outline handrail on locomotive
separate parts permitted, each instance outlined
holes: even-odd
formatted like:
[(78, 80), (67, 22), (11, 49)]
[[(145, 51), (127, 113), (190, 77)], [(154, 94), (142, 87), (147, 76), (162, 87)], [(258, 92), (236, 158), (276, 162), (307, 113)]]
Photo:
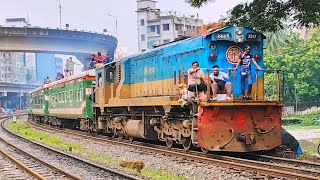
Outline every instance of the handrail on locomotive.
[[(255, 72), (255, 77), (256, 79), (254, 96), (253, 100), (256, 101), (258, 101), (258, 97), (259, 85), (258, 81), (259, 77), (259, 71), (261, 71), (263, 73), (275, 73), (276, 77), (277, 86), (277, 97), (276, 101), (278, 102), (282, 102), (281, 91), (280, 83), (281, 85), (280, 74), (281, 70), (279, 69), (260, 69), (262, 70), (256, 69)], [(206, 90), (207, 97), (207, 101), (210, 101), (211, 93), (210, 95), (211, 87), (211, 81), (209, 76), (212, 69), (213, 68), (199, 68), (206, 72), (205, 74), (207, 75), (207, 92)], [(232, 100), (236, 100), (235, 97), (236, 91), (237, 77), (236, 70), (232, 69), (232, 81), (231, 85), (233, 90), (233, 96)], [(225, 68), (219, 68), (219, 70), (228, 70)], [(263, 100), (266, 101), (265, 97), (264, 96)], [(265, 86), (262, 87), (265, 88)], [(195, 92), (198, 93), (198, 91)]]

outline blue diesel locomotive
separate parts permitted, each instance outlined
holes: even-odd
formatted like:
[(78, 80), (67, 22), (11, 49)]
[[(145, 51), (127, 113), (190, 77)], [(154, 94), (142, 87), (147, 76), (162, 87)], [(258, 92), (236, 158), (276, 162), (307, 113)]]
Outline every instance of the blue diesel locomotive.
[[(248, 27), (226, 27), (206, 35), (182, 40), (165, 44), (145, 52), (125, 58), (96, 69), (96, 84), (88, 95), (93, 101), (93, 119), (79, 120), (79, 124), (86, 124), (82, 128), (90, 131), (108, 133), (114, 137), (134, 139), (132, 138), (160, 141), (164, 141), (169, 148), (173, 143), (180, 144), (187, 150), (192, 146), (200, 147), (204, 152), (214, 151), (248, 152), (274, 149), (281, 144), (281, 114), (282, 102), (280, 96), (280, 79), (278, 71), (274, 82), (278, 84), (278, 97), (274, 100), (266, 100), (264, 93), (264, 71), (257, 71), (256, 67), (263, 68), (263, 43), (264, 35)], [(246, 46), (250, 46), (252, 58), (257, 62), (256, 66), (248, 64), (252, 75), (251, 95), (253, 100), (243, 100), (241, 88), (241, 68), (234, 70)], [(218, 94), (218, 100), (213, 101), (210, 76), (213, 65), (218, 65), (221, 72), (233, 67), (229, 80), (231, 84), (231, 99), (226, 100), (224, 94)], [(202, 94), (202, 99), (200, 99), (200, 92), (196, 91), (194, 96), (180, 102), (181, 91), (188, 86), (188, 70), (196, 60), (204, 73), (204, 82), (206, 89)], [(244, 90), (248, 90), (248, 85), (244, 85)]]

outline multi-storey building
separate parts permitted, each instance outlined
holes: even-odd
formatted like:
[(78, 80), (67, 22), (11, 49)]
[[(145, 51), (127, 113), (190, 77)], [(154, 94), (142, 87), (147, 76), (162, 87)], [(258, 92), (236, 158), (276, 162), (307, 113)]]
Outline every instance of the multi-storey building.
[(0, 82), (11, 82), (14, 76), (13, 67), (13, 62), (12, 62), (10, 57), (10, 53), (5, 52), (1, 52), (0, 55)]
[(5, 82), (22, 83), (26, 83), (26, 63), (25, 54), (23, 53), (2, 52), (1, 52), (0, 55), (0, 70), (1, 68), (0, 77), (0, 82)]
[(137, 0), (137, 14), (138, 36), (138, 44), (139, 52), (147, 50), (152, 48), (155, 46), (162, 44), (167, 43), (174, 40), (180, 36), (183, 36), (185, 30), (197, 28), (203, 24), (203, 20), (196, 18), (193, 16), (188, 17), (184, 16), (177, 16), (175, 12), (162, 12), (156, 8), (156, 2), (158, 1), (152, 0)]
[(27, 83), (32, 83), (36, 82), (36, 54), (34, 53), (25, 53), (26, 61), (26, 66), (27, 72), (26, 77)]

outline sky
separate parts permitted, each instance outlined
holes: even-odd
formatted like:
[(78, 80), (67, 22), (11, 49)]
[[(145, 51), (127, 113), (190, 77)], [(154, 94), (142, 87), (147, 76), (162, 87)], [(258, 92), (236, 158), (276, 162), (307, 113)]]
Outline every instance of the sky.
[[(129, 54), (136, 53), (138, 50), (136, 15), (136, 0), (64, 0), (60, 0), (62, 9), (62, 27), (69, 23), (70, 29), (85, 30), (95, 32), (101, 32), (106, 29), (115, 35), (116, 28), (115, 21), (117, 18), (118, 26), (118, 46), (128, 51)], [(29, 18), (29, 22), (34, 26), (45, 27), (59, 27), (59, 8), (57, 0), (0, 0), (0, 25), (5, 24), (5, 19), (8, 18), (22, 17)], [(222, 15), (226, 15), (226, 12), (241, 2), (245, 2), (245, 0), (216, 0), (216, 2), (210, 3), (199, 9), (197, 8), (193, 8), (183, 0), (158, 0), (157, 7), (163, 12), (173, 11), (177, 12), (177, 15), (194, 15), (199, 14), (199, 19), (203, 19), (204, 23), (215, 22), (219, 20)], [(107, 14), (113, 15), (114, 17), (108, 16)]]

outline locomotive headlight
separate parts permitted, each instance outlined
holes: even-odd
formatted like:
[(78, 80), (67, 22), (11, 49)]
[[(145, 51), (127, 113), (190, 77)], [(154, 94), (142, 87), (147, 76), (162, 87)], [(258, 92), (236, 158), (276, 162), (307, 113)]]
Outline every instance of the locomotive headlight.
[(237, 42), (243, 42), (243, 37), (239, 36), (237, 39)]
[(241, 27), (237, 27), (236, 30), (235, 30), (237, 35), (242, 35), (243, 33), (243, 28)]
[(216, 54), (212, 53), (210, 55), (210, 59), (213, 60), (217, 59), (216, 58)]
[(261, 59), (261, 55), (259, 54), (255, 54), (254, 58), (255, 56), (255, 60), (259, 61)]

